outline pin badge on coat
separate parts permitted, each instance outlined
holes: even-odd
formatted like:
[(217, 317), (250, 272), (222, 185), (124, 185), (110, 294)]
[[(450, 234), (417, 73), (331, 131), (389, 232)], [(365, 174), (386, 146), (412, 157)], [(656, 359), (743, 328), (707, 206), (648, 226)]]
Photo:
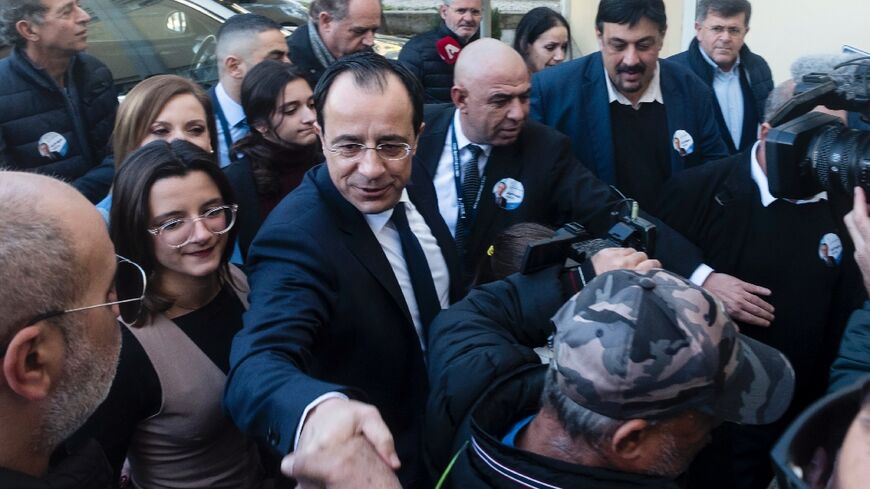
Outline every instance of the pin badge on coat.
[(682, 158), (693, 153), (694, 151), (694, 138), (686, 131), (681, 129), (674, 132), (672, 139), (672, 145), (675, 151), (677, 151)]
[(505, 178), (497, 181), (492, 190), (495, 201), (497, 207), (508, 210), (513, 210), (517, 208), (521, 205), (524, 198), (524, 188), (522, 183), (511, 178)]
[(37, 148), (40, 156), (54, 160), (60, 159), (66, 156), (69, 149), (69, 145), (66, 139), (61, 134), (54, 132), (49, 132), (44, 134), (39, 138)]
[(819, 243), (818, 255), (825, 265), (829, 267), (834, 267), (840, 264), (843, 252), (843, 247), (840, 238), (835, 233), (828, 233), (823, 235)]

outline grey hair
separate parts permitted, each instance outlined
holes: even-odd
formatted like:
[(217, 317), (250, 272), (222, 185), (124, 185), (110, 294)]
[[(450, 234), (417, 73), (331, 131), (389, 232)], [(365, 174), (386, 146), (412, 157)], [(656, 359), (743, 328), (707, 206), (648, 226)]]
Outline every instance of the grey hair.
[(552, 363), (546, 374), (542, 396), (542, 405), (550, 406), (557, 413), (560, 423), (572, 439), (583, 438), (591, 447), (598, 449), (604, 445), (624, 422), (594, 412), (578, 404), (566, 396), (561, 390), (558, 384), (557, 372)]
[(765, 103), (764, 118), (764, 122), (769, 122), (773, 117), (792, 97), (794, 93), (794, 81), (790, 79), (776, 86), (770, 93)]
[(321, 12), (329, 13), (333, 19), (339, 21), (345, 18), (348, 13), (350, 0), (315, 0), (311, 2), (309, 9), (309, 16), (315, 23)]
[(0, 284), (0, 329), (0, 357), (4, 354), (12, 337), (25, 326), (26, 322), (39, 315), (55, 309), (69, 307), (78, 296), (79, 284), (88, 279), (82, 275), (73, 245), (61, 225), (52, 221), (51, 216), (40, 215), (35, 209), (33, 196), (16, 190), (12, 184), (3, 182), (3, 172), (0, 170), (0, 228)]
[(0, 45), (11, 45), (22, 48), (26, 45), (26, 41), (17, 30), (16, 25), (19, 21), (24, 20), (37, 24), (41, 24), (44, 20), (43, 14), (45, 9), (39, 0), (0, 0)]
[(741, 13), (745, 13), (745, 26), (749, 25), (752, 9), (751, 4), (746, 0), (699, 0), (697, 5), (696, 14), (696, 21), (700, 23), (704, 21), (709, 13), (712, 12), (724, 18), (729, 18), (737, 15)]

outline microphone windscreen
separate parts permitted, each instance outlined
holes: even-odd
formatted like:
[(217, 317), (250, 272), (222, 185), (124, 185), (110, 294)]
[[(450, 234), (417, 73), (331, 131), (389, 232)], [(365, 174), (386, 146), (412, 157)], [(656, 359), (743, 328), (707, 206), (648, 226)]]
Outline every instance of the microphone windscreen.
[(461, 50), (461, 47), (457, 41), (450, 36), (446, 36), (436, 41), (436, 49), (439, 55), (444, 62), (451, 65), (455, 63)]

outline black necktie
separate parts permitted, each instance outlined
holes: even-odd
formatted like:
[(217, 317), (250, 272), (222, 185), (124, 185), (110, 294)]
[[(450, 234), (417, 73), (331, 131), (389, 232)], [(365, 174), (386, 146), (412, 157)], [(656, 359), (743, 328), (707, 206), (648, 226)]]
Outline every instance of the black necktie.
[(397, 229), (400, 239), (402, 249), (418, 308), (425, 341), (425, 332), (433, 319), (440, 312), (441, 308), (431, 272), (423, 250), (417, 238), (410, 228), (406, 214), (404, 202), (398, 202), (394, 208), (391, 218)]
[(464, 255), (466, 251), (465, 247), (473, 217), (474, 206), (480, 187), (480, 175), (478, 165), (478, 160), (483, 151), (479, 146), (471, 144), (466, 147), (470, 150), (472, 158), (464, 164), (463, 168), (461, 188), (462, 194), (464, 213), (460, 211), (460, 216), (457, 221), (456, 230), (456, 241), (457, 247), (461, 255)]

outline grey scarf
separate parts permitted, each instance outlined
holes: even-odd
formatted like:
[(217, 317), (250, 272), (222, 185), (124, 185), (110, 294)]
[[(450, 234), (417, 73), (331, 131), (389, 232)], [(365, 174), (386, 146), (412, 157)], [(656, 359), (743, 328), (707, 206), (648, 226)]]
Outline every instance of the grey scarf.
[(308, 34), (313, 53), (323, 68), (327, 67), (336, 61), (336, 59), (327, 48), (320, 37), (317, 30), (316, 24), (310, 19), (308, 21)]

